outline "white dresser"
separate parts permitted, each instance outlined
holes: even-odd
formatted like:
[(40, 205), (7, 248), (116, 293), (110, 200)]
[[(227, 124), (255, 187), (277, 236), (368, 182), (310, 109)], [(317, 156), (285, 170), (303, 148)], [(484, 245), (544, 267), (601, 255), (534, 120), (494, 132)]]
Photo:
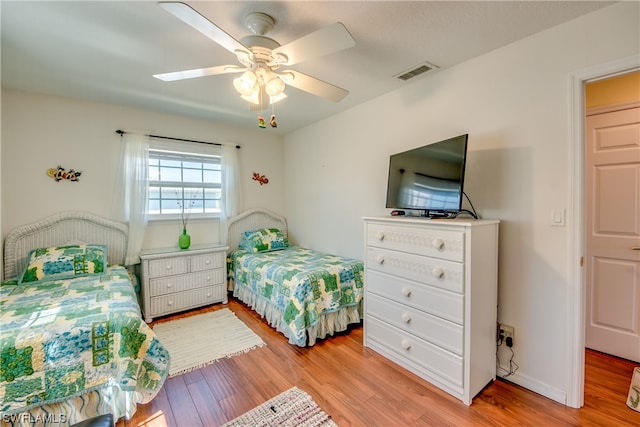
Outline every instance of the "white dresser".
[(217, 245), (193, 245), (188, 249), (169, 248), (145, 250), (140, 254), (141, 262), (141, 295), (142, 309), (146, 322), (151, 322), (156, 317), (218, 302), (228, 303), (226, 280), (226, 252), (229, 247)]
[(498, 220), (449, 219), (433, 220), (416, 217), (366, 217), (365, 222), (365, 254), (364, 345), (372, 349), (470, 405), (474, 396), (496, 377), (497, 268), (498, 250)]

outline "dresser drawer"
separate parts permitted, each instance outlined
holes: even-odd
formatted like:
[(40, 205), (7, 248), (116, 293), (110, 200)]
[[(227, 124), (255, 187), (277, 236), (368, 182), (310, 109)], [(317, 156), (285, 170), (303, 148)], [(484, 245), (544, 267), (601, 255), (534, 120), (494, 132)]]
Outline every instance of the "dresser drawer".
[(374, 350), (380, 347), (396, 356), (404, 366), (415, 366), (423, 371), (427, 371), (438, 376), (454, 386), (463, 387), (463, 358), (390, 325), (373, 317), (368, 317), (367, 321), (366, 338)]
[(464, 232), (445, 230), (435, 228), (400, 225), (369, 223), (367, 227), (366, 241), (368, 246), (373, 246), (381, 248), (406, 252), (453, 261), (464, 262)]
[(148, 278), (154, 278), (187, 273), (189, 269), (188, 257), (176, 257), (174, 258), (170, 258), (151, 260), (148, 263)]
[(367, 269), (382, 272), (433, 286), (462, 294), (464, 291), (464, 264), (429, 257), (393, 251), (375, 247), (367, 247), (366, 259)]
[(195, 255), (191, 257), (191, 271), (194, 272), (203, 270), (207, 270), (215, 268), (221, 268), (225, 266), (226, 258), (226, 254), (219, 252), (214, 253), (210, 253), (199, 255)]
[(222, 300), (227, 288), (223, 285), (216, 285), (214, 286), (164, 295), (165, 296), (152, 297), (150, 301), (151, 311), (156, 316), (183, 310), (189, 308), (206, 305), (214, 302), (218, 302)]
[(193, 289), (222, 284), (224, 280), (224, 272), (222, 268), (217, 269), (182, 275), (169, 276), (150, 280), (150, 293), (151, 297)]
[(365, 286), (368, 293), (374, 293), (390, 300), (395, 301), (459, 324), (463, 324), (464, 318), (464, 299), (463, 295), (433, 287), (413, 281), (389, 275), (373, 270), (368, 270), (366, 282)]
[(450, 351), (460, 356), (463, 356), (463, 336), (464, 330), (463, 326), (440, 318), (401, 304), (383, 298), (374, 294), (368, 293), (366, 296), (367, 314), (392, 325), (406, 332), (420, 337), (431, 343)]

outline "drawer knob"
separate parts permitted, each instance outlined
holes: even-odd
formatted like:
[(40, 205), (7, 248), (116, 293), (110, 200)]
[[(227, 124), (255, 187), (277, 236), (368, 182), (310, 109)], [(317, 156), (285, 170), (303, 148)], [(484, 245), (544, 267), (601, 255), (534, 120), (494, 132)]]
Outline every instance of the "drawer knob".
[(384, 232), (380, 231), (376, 233), (376, 237), (379, 241), (383, 241), (385, 236)]
[(211, 281), (211, 277), (209, 276), (207, 276), (206, 281)]
[(379, 264), (383, 264), (384, 262), (384, 256), (380, 255), (378, 255), (376, 259), (376, 260), (378, 263)]
[(402, 319), (405, 323), (409, 324), (410, 323), (412, 319), (410, 314), (405, 312), (405, 313), (402, 314)]
[(411, 342), (409, 340), (405, 339), (403, 339), (401, 343), (402, 347), (407, 351), (411, 349)]
[(210, 260), (206, 260), (205, 263), (207, 265), (208, 265), (212, 262)]
[(208, 292), (206, 295), (207, 298), (210, 298), (211, 296), (210, 292), (209, 294)]
[(402, 289), (402, 295), (407, 298), (411, 296), (412, 290), (410, 288), (406, 287)]
[(171, 270), (172, 266), (171, 265), (167, 265), (166, 268), (167, 270)]
[(445, 271), (440, 267), (436, 267), (432, 269), (432, 273), (434, 277), (439, 278), (443, 278), (445, 274)]
[(172, 301), (168, 301), (167, 305), (170, 306), (174, 305), (173, 304), (173, 302)]
[(433, 248), (440, 250), (444, 248), (445, 243), (444, 243), (443, 239), (439, 238), (435, 238), (434, 240), (433, 238), (432, 244)]
[(171, 282), (170, 284), (169, 282), (167, 285), (167, 288), (171, 288), (172, 286)]

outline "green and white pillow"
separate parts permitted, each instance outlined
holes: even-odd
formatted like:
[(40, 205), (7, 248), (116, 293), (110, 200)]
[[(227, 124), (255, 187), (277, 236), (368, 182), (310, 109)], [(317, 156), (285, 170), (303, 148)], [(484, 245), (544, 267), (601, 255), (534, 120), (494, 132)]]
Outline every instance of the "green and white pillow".
[(30, 252), (27, 259), (27, 264), (24, 271), (18, 280), (18, 285), (56, 280), (63, 280), (81, 276), (105, 274), (107, 264), (107, 247), (103, 245), (80, 244), (36, 249)]
[(269, 251), (281, 250), (289, 246), (289, 241), (279, 229), (275, 228), (265, 228), (243, 232), (243, 238), (239, 245), (240, 249), (255, 253)]

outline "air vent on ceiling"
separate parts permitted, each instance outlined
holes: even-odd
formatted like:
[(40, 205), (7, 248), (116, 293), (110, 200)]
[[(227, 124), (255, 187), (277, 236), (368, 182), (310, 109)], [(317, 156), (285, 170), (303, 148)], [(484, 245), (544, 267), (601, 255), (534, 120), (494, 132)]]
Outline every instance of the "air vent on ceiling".
[(395, 76), (394, 77), (400, 80), (405, 81), (411, 79), (427, 72), (438, 68), (437, 66), (426, 62), (414, 68), (404, 72)]

